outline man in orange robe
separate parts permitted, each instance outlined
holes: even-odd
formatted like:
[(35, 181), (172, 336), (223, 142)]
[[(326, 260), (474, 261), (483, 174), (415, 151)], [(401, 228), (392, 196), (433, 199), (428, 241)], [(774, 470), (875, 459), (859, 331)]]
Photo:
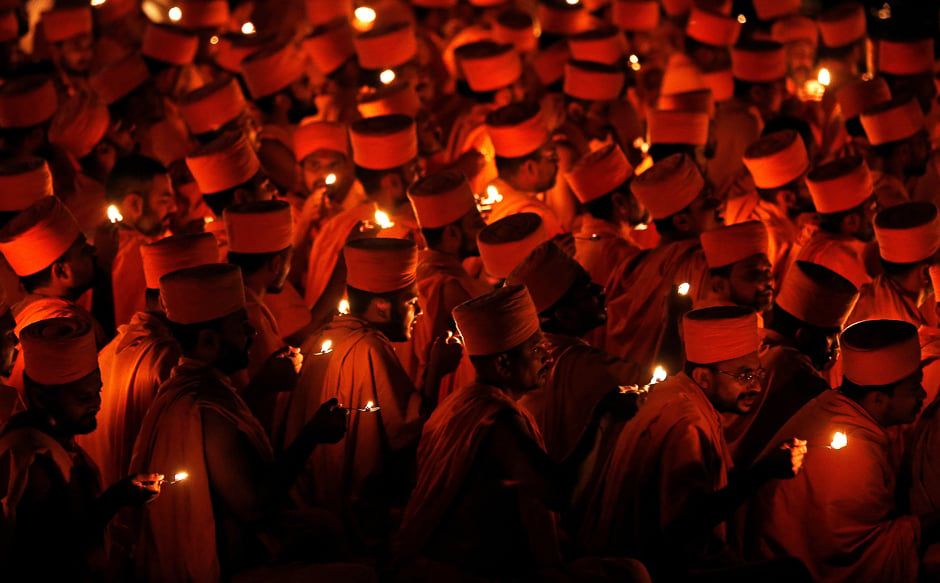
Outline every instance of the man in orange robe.
[(908, 179), (925, 176), (930, 156), (930, 136), (926, 127), (923, 112), (915, 99), (901, 99), (896, 96), (891, 101), (877, 105), (863, 112), (859, 118), (875, 154), (873, 173), (874, 191), (881, 206), (886, 207), (912, 200), (907, 184)]
[(720, 306), (691, 311), (682, 319), (687, 359), (685, 370), (652, 387), (646, 402), (621, 433), (586, 518), (582, 536), (590, 552), (636, 556), (665, 581), (725, 580), (803, 581), (799, 566), (786, 563), (744, 567), (728, 546), (725, 524), (739, 506), (751, 496), (758, 485), (775, 478), (788, 478), (799, 472), (806, 443), (795, 439), (785, 442), (764, 461), (730, 475), (731, 459), (722, 431), (721, 413), (747, 413), (760, 390), (761, 369), (758, 354), (759, 340), (757, 314), (752, 309), (738, 306)]
[[(19, 214), (0, 230), (0, 250), (19, 278), (28, 295), (13, 307), (17, 333), (33, 322), (53, 317), (69, 316), (85, 321), (93, 329), (98, 347), (102, 348), (108, 341), (105, 332), (91, 313), (77, 303), (81, 295), (92, 287), (96, 277), (95, 248), (87, 242), (72, 214), (56, 197), (50, 196), (41, 199)], [(23, 389), (22, 374), (23, 358), (19, 355), (9, 382), (19, 390)]]
[[(648, 170), (633, 180), (631, 190), (650, 211), (661, 237), (659, 247), (644, 252), (618, 266), (608, 284), (608, 302), (607, 351), (636, 363), (644, 370), (652, 371), (663, 346), (668, 345), (666, 331), (675, 327), (675, 322), (668, 322), (667, 306), (675, 292), (675, 287), (685, 283), (689, 284), (688, 296), (694, 299), (701, 297), (707, 292), (709, 275), (699, 239), (700, 234), (721, 225), (718, 201), (712, 198), (699, 169), (692, 160), (683, 154), (675, 154), (655, 164)], [(678, 331), (674, 329), (672, 341), (677, 342)]]
[[(549, 460), (536, 420), (517, 400), (538, 387), (544, 379), (549, 358), (543, 347), (536, 309), (524, 285), (511, 285), (459, 305), (453, 314), (477, 372), (477, 380), (447, 397), (430, 418), (421, 439), (418, 456), (418, 483), (410, 498), (394, 547), (399, 567), (406, 573), (420, 573), (437, 582), (462, 577), (493, 579), (532, 577), (557, 581), (579, 580), (579, 562), (563, 564), (554, 511), (564, 508), (574, 482), (573, 473), (588, 454), (598, 431), (599, 414), (593, 415), (581, 443), (563, 464)], [(592, 561), (594, 580), (649, 581), (644, 568), (633, 560), (614, 562)]]
[(921, 546), (936, 541), (940, 531), (940, 513), (934, 512), (918, 515), (903, 514), (896, 504), (897, 459), (893, 460), (889, 427), (912, 422), (923, 405), (921, 356), (916, 326), (898, 320), (870, 320), (849, 326), (841, 336), (845, 379), (839, 390), (826, 392), (803, 407), (776, 435), (799, 435), (818, 448), (807, 455), (802, 473), (793, 480), (769, 483), (760, 490), (750, 509), (749, 522), (754, 530), (745, 534), (755, 557), (792, 556), (803, 560), (818, 583), (853, 582), (918, 581)]
[(509, 215), (524, 212), (533, 212), (542, 217), (549, 238), (568, 231), (554, 212), (539, 196), (555, 186), (559, 167), (558, 154), (539, 106), (519, 103), (499, 108), (488, 114), (486, 120), (487, 130), (494, 145), (498, 177), (492, 184), (498, 194), (486, 219), (489, 224)]
[(883, 209), (875, 218), (874, 227), (883, 273), (861, 288), (859, 301), (848, 323), (871, 319), (896, 319), (910, 322), (918, 326), (937, 327), (937, 312), (929, 270), (940, 258), (937, 254), (940, 249), (940, 220), (936, 206), (929, 202), (910, 202)]
[(324, 507), (345, 519), (353, 538), (372, 546), (388, 537), (388, 508), (403, 504), (409, 487), (406, 469), (412, 461), (424, 418), (423, 403), (439, 392), (440, 378), (456, 369), (460, 356), (459, 345), (438, 343), (430, 356), (423, 395), (414, 386), (391, 343), (409, 340), (417, 308), (416, 277), (417, 249), (413, 242), (400, 239), (376, 238), (351, 241), (344, 249), (344, 262), (348, 266), (346, 284), (350, 313), (336, 318), (303, 345), (304, 365), (295, 390), (282, 396), (275, 428), (275, 446), (290, 448), (323, 399), (336, 399), (344, 406), (353, 408), (348, 440), (342, 445), (317, 449), (295, 486), (294, 495), (303, 505)]
[[(491, 289), (487, 283), (471, 276), (463, 266), (462, 260), (479, 255), (477, 235), (485, 227), (469, 184), (464, 175), (456, 171), (447, 171), (418, 180), (409, 190), (409, 196), (428, 248), (418, 252), (417, 283), (418, 297), (422, 312), (416, 321), (411, 341), (418, 361), (417, 373), (412, 379), (418, 387), (423, 383), (433, 344), (438, 339), (455, 330), (451, 312), (456, 306)], [(438, 395), (430, 395), (435, 403), (472, 381), (474, 373), (469, 360), (464, 358), (456, 371), (443, 379)]]
[(119, 244), (112, 268), (112, 280), (114, 288), (115, 320), (117, 325), (127, 324), (135, 313), (144, 311), (145, 305), (144, 292), (147, 288), (141, 258), (140, 246), (154, 241), (164, 235), (176, 210), (175, 195), (165, 167), (155, 160), (142, 156), (131, 156), (118, 161), (112, 170), (105, 185), (105, 191), (108, 203), (117, 207), (123, 219), (118, 223)]
[(741, 415), (723, 415), (724, 434), (736, 466), (749, 467), (769, 444), (772, 437), (805, 404), (830, 388), (828, 373), (834, 364), (838, 354), (838, 336), (858, 297), (857, 289), (847, 279), (820, 265), (799, 261), (788, 271), (771, 310), (766, 316), (760, 351), (761, 364), (766, 373), (761, 392), (748, 413)]
[[(215, 264), (177, 270), (160, 278), (160, 291), (172, 332), (182, 348), (183, 356), (147, 413), (134, 448), (132, 468), (159, 467), (175, 473), (172, 480), (185, 480), (158, 504), (149, 506), (143, 516), (141, 536), (137, 551), (137, 577), (151, 581), (224, 581), (236, 575), (275, 577), (269, 565), (299, 559), (290, 553), (291, 542), (279, 526), (288, 491), (309, 454), (319, 444), (340, 442), (345, 432), (346, 414), (334, 401), (324, 404), (299, 433), (297, 441), (276, 460), (262, 427), (228, 379), (246, 366), (252, 329), (245, 308), (244, 285), (237, 265)], [(300, 546), (309, 558), (312, 553), (326, 559), (336, 557), (339, 533), (333, 532)], [(313, 572), (307, 577), (316, 578), (329, 574)], [(354, 568), (348, 576), (359, 575)]]
[(101, 380), (97, 362), (97, 347), (92, 329), (88, 322), (68, 317), (56, 317), (28, 325), (20, 334), (25, 361), (28, 409), (12, 417), (4, 427), (0, 441), (0, 458), (5, 469), (0, 487), (0, 556), (4, 567), (4, 574), (10, 581), (71, 579), (78, 580), (99, 580), (105, 574), (104, 529), (121, 507), (132, 505), (140, 506), (159, 491), (160, 474), (139, 475), (125, 478), (102, 493), (101, 480), (94, 463), (74, 439), (95, 430)]
[(99, 357), (102, 379), (101, 409), (99, 413), (97, 431), (79, 438), (79, 443), (97, 464), (105, 484), (116, 480), (128, 472), (134, 443), (145, 415), (156, 395), (159, 387), (169, 376), (181, 354), (179, 344), (171, 334), (159, 296), (159, 277), (177, 269), (218, 262), (218, 246), (214, 236), (208, 233), (170, 237), (142, 246), (140, 250), (145, 278), (146, 310), (135, 313), (129, 323), (119, 327), (117, 336), (101, 350)]

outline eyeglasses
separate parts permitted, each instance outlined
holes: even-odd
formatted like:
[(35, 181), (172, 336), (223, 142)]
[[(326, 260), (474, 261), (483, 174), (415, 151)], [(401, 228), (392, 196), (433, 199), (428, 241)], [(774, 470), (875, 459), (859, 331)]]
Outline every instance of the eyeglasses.
[(737, 374), (729, 372), (716, 368), (712, 369), (719, 373), (730, 377), (745, 385), (749, 385), (761, 382), (766, 376), (766, 370), (759, 366), (757, 369)]

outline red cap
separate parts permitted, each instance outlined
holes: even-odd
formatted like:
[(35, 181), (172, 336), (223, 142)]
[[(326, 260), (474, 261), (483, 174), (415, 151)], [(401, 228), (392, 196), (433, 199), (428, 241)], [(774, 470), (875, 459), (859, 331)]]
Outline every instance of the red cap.
[(41, 198), (18, 214), (0, 230), (0, 251), (18, 276), (23, 277), (35, 274), (45, 269), (62, 257), (81, 235), (81, 230), (74, 216), (55, 195)]
[(219, 245), (213, 233), (203, 233), (170, 236), (153, 243), (141, 245), (141, 254), (147, 289), (159, 289), (159, 279), (169, 273), (182, 269), (219, 262)]
[(565, 71), (565, 64), (569, 61), (570, 55), (567, 43), (556, 43), (546, 49), (540, 50), (535, 56), (532, 62), (532, 66), (543, 85), (546, 86), (550, 85), (561, 79), (564, 75)]
[(37, 76), (31, 76), (6, 82), (0, 88), (0, 127), (11, 128), (25, 128), (41, 124), (51, 119), (57, 110), (58, 104), (55, 86), (48, 78)]
[(894, 40), (880, 39), (875, 44), (877, 70), (882, 73), (897, 75), (909, 75), (932, 74), (934, 70), (934, 42), (932, 38), (918, 39), (907, 38)]
[(340, 153), (345, 156), (349, 156), (348, 129), (346, 125), (338, 122), (329, 122), (316, 121), (299, 126), (294, 133), (294, 152), (298, 163), (311, 154), (319, 150), (327, 150)]
[(363, 118), (377, 117), (384, 115), (402, 114), (414, 118), (422, 108), (422, 104), (412, 84), (406, 80), (397, 80), (392, 83), (381, 87), (373, 91), (359, 95), (358, 110)]
[(740, 34), (742, 25), (737, 19), (718, 13), (700, 9), (697, 7), (693, 8), (686, 27), (686, 35), (691, 38), (707, 45), (730, 47), (736, 43)]
[(568, 183), (576, 197), (582, 204), (590, 202), (608, 194), (620, 187), (633, 175), (633, 168), (620, 148), (617, 144), (611, 144), (583, 155), (566, 175)]
[(801, 7), (801, 0), (752, 0), (755, 12), (759, 20), (766, 21), (775, 20), (782, 17), (798, 13)]
[(42, 14), (41, 22), (44, 35), (49, 42), (56, 43), (81, 35), (91, 35), (93, 31), (93, 25), (92, 10), (90, 6), (56, 8)]
[(477, 241), (481, 259), (487, 273), (496, 278), (505, 278), (536, 247), (549, 239), (543, 220), (539, 215), (529, 212), (521, 212), (504, 217), (492, 223), (480, 231)]
[(79, 92), (68, 99), (59, 109), (53, 119), (48, 132), (49, 141), (68, 152), (78, 160), (88, 155), (107, 133), (111, 120), (109, 112), (105, 105), (95, 94)]
[(291, 44), (263, 49), (243, 59), (241, 63), (243, 77), (253, 98), (257, 99), (275, 94), (301, 78), (304, 74), (303, 58), (295, 46)]
[(754, 180), (756, 187), (764, 189), (779, 188), (802, 177), (809, 168), (809, 161), (805, 146), (799, 134), (794, 130), (785, 130), (765, 135), (746, 149), (743, 160)]
[(851, 80), (839, 87), (836, 93), (836, 98), (845, 119), (855, 118), (865, 111), (892, 100), (892, 95), (889, 87), (884, 78), (876, 76), (868, 79), (862, 78)]
[(403, 166), (418, 156), (416, 126), (413, 118), (399, 114), (374, 117), (357, 121), (352, 124), (349, 132), (354, 162), (359, 166), (374, 170), (386, 170)]
[(328, 76), (357, 54), (353, 40), (355, 32), (345, 19), (338, 19), (319, 26), (307, 37), (303, 41), (303, 49), (320, 71)]
[(173, 65), (181, 66), (193, 63), (199, 47), (199, 38), (194, 35), (184, 33), (172, 27), (148, 23), (144, 33), (141, 50), (143, 55), (152, 59)]
[(842, 334), (840, 338), (844, 377), (858, 386), (881, 386), (896, 383), (912, 375), (921, 369), (921, 350), (917, 328), (913, 323), (897, 320), (880, 319), (858, 322), (848, 327)]
[(821, 165), (816, 168), (807, 175), (806, 182), (817, 212), (824, 214), (830, 214), (850, 210), (862, 204), (873, 195), (873, 180), (866, 162), (862, 157), (848, 157)]
[(540, 23), (542, 32), (557, 35), (571, 35), (591, 29), (595, 23), (595, 19), (591, 15), (580, 3), (573, 5), (558, 2), (550, 6), (543, 1), (538, 4), (538, 19)]
[(858, 298), (858, 289), (847, 279), (838, 273), (824, 266), (800, 260), (795, 262), (786, 273), (775, 301), (778, 306), (799, 320), (823, 329), (841, 329), (854, 308)]
[(623, 91), (626, 80), (625, 75), (619, 68), (594, 62), (576, 61), (570, 61), (565, 68), (564, 93), (572, 98), (590, 101), (612, 101), (618, 99)]
[(660, 4), (654, 0), (614, 0), (611, 10), (611, 22), (622, 30), (629, 32), (646, 32), (655, 30), (659, 26), (660, 16)]
[(248, 254), (260, 254), (281, 252), (293, 244), (293, 221), (290, 203), (280, 200), (265, 200), (240, 204), (224, 210), (223, 214), (228, 240), (228, 248), (230, 252)]
[(766, 226), (761, 221), (747, 221), (745, 222), (719, 228), (715, 230), (703, 232), (700, 237), (708, 266), (712, 269), (724, 267), (742, 261), (755, 255), (762, 254), (769, 257), (769, 234)]
[(247, 104), (237, 81), (232, 77), (226, 74), (207, 84), (183, 96), (179, 102), (181, 115), (192, 133), (197, 135), (217, 130), (238, 117), (246, 110)]
[(458, 67), (472, 90), (476, 92), (491, 92), (509, 86), (518, 81), (522, 74), (522, 65), (521, 60), (513, 45), (507, 44), (500, 45), (492, 41), (484, 40), (463, 45), (456, 49), (454, 53)]
[(611, 65), (621, 62), (627, 50), (627, 44), (622, 32), (617, 28), (611, 25), (605, 25), (601, 27), (573, 35), (568, 39), (568, 46), (573, 60)]
[(707, 113), (679, 111), (672, 111), (650, 110), (647, 115), (648, 132), (650, 144), (682, 144), (698, 146), (703, 146), (708, 142), (709, 117)]
[(44, 197), (53, 195), (53, 180), (47, 163), (43, 158), (29, 156), (24, 158), (16, 158), (0, 162), (0, 192), (5, 193), (0, 199), (0, 211), (4, 212), (21, 211)]
[(563, 298), (578, 280), (589, 278), (585, 269), (573, 258), (551, 241), (546, 241), (535, 248), (512, 271), (506, 279), (506, 285), (525, 285), (528, 290), (536, 309), (540, 313), (545, 312)]
[(875, 217), (874, 228), (881, 258), (889, 262), (905, 264), (922, 262), (932, 258), (940, 248), (940, 220), (936, 206), (928, 202), (908, 202), (884, 209)]
[(245, 183), (255, 176), (260, 169), (259, 159), (244, 134), (236, 131), (230, 131), (201, 147), (186, 157), (186, 163), (201, 191), (205, 194), (221, 192)]
[(800, 41), (811, 42), (815, 47), (819, 41), (819, 31), (816, 21), (799, 15), (793, 15), (776, 21), (772, 26), (771, 31), (771, 36), (772, 40), (785, 44)]
[(108, 64), (97, 71), (90, 73), (89, 84), (107, 105), (111, 105), (126, 96), (145, 83), (150, 79), (150, 74), (146, 64), (136, 52), (116, 61)]
[(351, 0), (305, 0), (305, 6), (307, 15), (310, 22), (316, 26), (338, 19), (348, 20), (353, 14), (353, 4)]
[(494, 147), (497, 156), (509, 158), (516, 158), (526, 156), (537, 150), (550, 139), (550, 134), (542, 116), (541, 111), (538, 105), (523, 104), (511, 104), (490, 112), (486, 118), (486, 127)]
[(72, 317), (56, 317), (38, 321), (28, 325), (19, 332), (20, 346), (23, 354), (24, 368), (24, 375), (39, 384), (49, 386), (63, 385), (77, 381), (93, 373), (98, 370), (97, 347), (94, 332), (89, 322)]
[(534, 20), (531, 15), (523, 11), (510, 8), (500, 13), (492, 26), (492, 32), (493, 40), (500, 44), (511, 44), (520, 53), (535, 51), (538, 47), (538, 39)]
[(401, 66), (413, 59), (417, 53), (417, 43), (414, 31), (410, 24), (400, 22), (385, 26), (378, 26), (355, 37), (354, 42), (360, 66), (365, 69), (376, 70), (390, 69)]
[(408, 195), (421, 228), (430, 229), (443, 227), (456, 222), (476, 207), (476, 201), (467, 178), (460, 171), (445, 171), (425, 177), (417, 181), (409, 188)]
[(178, 324), (193, 324), (212, 321), (231, 315), (245, 308), (245, 297), (244, 284), (240, 268), (236, 265), (221, 263), (211, 263), (182, 269), (167, 274), (160, 278), (160, 295), (164, 305), (167, 319)]
[(526, 287), (522, 285), (510, 285), (458, 305), (452, 312), (457, 328), (463, 339), (468, 354), (474, 356), (485, 356), (503, 353), (520, 346), (539, 331), (538, 313)]
[(181, 11), (181, 18), (177, 24), (183, 28), (192, 29), (212, 29), (223, 28), (228, 25), (230, 18), (229, 6), (227, 0), (177, 0), (177, 4)]
[(912, 137), (925, 129), (925, 121), (923, 113), (916, 100), (912, 100), (904, 103), (898, 103), (894, 101), (876, 106), (860, 114), (860, 120), (871, 145), (879, 145), (904, 140)]
[(824, 46), (836, 48), (847, 46), (865, 38), (867, 31), (865, 12), (863, 5), (853, 2), (847, 2), (838, 5), (822, 13), (817, 20)]
[(760, 345), (758, 315), (752, 308), (740, 306), (721, 306), (694, 310), (683, 316), (683, 341), (688, 362), (705, 365), (736, 359), (757, 353)]
[(353, 240), (345, 244), (343, 252), (347, 269), (347, 286), (370, 293), (387, 293), (403, 289), (416, 283), (417, 247), (413, 241), (385, 237)]
[(700, 195), (706, 184), (699, 169), (691, 159), (684, 154), (674, 154), (655, 163), (647, 171), (633, 179), (631, 191), (650, 212), (653, 219), (662, 219), (667, 218), (683, 210)]
[(734, 78), (742, 81), (754, 83), (765, 83), (781, 80), (786, 77), (786, 61), (784, 48), (781, 44), (773, 41), (752, 41), (745, 44), (740, 44), (732, 49), (732, 70)]

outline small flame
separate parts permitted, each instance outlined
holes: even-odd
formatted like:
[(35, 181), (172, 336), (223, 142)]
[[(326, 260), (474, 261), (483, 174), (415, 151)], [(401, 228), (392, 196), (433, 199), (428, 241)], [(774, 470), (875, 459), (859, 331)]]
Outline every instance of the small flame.
[(678, 286), (678, 294), (681, 296), (687, 296), (690, 290), (690, 284), (686, 282), (682, 283)]
[(644, 156), (648, 153), (649, 147), (649, 143), (642, 137), (637, 137), (633, 143), (633, 147), (641, 152)]
[(667, 376), (668, 376), (665, 368), (658, 364), (654, 370), (651, 380), (648, 384), (653, 385), (666, 380)]
[(210, 39), (210, 44), (215, 45), (217, 45), (220, 41), (219, 37), (215, 35), (213, 35)]
[(821, 68), (818, 74), (817, 80), (819, 84), (825, 87), (829, 86), (831, 82), (831, 75), (828, 69), (824, 68)]
[(376, 18), (376, 14), (375, 10), (367, 6), (361, 6), (355, 10), (354, 13), (355, 18), (359, 21), (366, 24), (370, 24), (374, 22)]
[(579, 0), (566, 0), (566, 2), (567, 4), (572, 6), (576, 5), (581, 1)]
[(631, 64), (635, 64), (639, 63), (639, 57), (635, 54), (631, 54), (629, 57), (629, 61)]
[(338, 312), (341, 314), (348, 314), (350, 309), (349, 303), (347, 299), (342, 299), (338, 305)]
[(171, 21), (176, 22), (180, 21), (182, 17), (182, 10), (177, 6), (172, 6), (168, 11), (168, 16)]
[(204, 224), (207, 225), (208, 225), (214, 222), (215, 221), (214, 217), (208, 216), (204, 218)]
[(374, 407), (374, 402), (372, 401), (368, 401), (365, 406), (364, 409), (368, 410), (372, 410)]
[(107, 216), (109, 220), (112, 224), (123, 221), (123, 217), (116, 205), (110, 205), (107, 209)]
[(326, 176), (325, 180), (325, 184), (328, 185), (332, 185), (336, 183), (337, 179), (336, 175), (333, 173), (331, 173)]
[(188, 478), (188, 473), (186, 472), (178, 472), (174, 474), (174, 482), (178, 482), (184, 480)]
[(830, 444), (830, 449), (838, 450), (844, 448), (847, 444), (847, 436), (842, 432), (836, 432)]
[(746, 16), (743, 14), (739, 14), (737, 17), (737, 21), (741, 24), (746, 24), (747, 22)]
[(374, 216), (376, 224), (382, 229), (387, 229), (395, 225), (394, 224), (386, 213), (380, 210), (376, 210)]
[(332, 351), (332, 341), (328, 339), (322, 343), (321, 348), (320, 354), (324, 354), (328, 353)]
[(93, 7), (101, 6), (105, 4), (107, 0), (91, 0), (89, 4)]
[(252, 35), (256, 33), (256, 29), (253, 23), (249, 21), (244, 23), (241, 28), (242, 35)]
[(495, 186), (489, 185), (486, 189), (486, 196), (482, 203), (490, 205), (495, 204), (501, 202), (503, 199), (503, 197)]
[(385, 69), (380, 73), (379, 78), (381, 83), (386, 85), (391, 83), (395, 80), (396, 76), (395, 72), (390, 69)]

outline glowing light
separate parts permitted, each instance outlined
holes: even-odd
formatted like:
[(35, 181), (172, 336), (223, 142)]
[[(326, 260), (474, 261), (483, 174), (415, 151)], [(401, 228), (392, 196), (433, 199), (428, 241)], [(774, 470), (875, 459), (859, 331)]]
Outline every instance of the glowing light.
[(650, 380), (649, 385), (653, 385), (666, 380), (667, 376), (668, 376), (666, 370), (661, 365), (657, 365)]
[(330, 185), (332, 185), (336, 183), (337, 179), (336, 175), (333, 173), (331, 173), (326, 176), (325, 180), (325, 184), (329, 186)]
[(847, 436), (842, 432), (835, 432), (833, 439), (829, 446), (831, 449), (838, 450), (844, 448), (847, 444)]
[(348, 300), (342, 299), (338, 305), (338, 312), (345, 315), (349, 313), (350, 308)]
[(579, 4), (580, 0), (566, 0), (566, 3), (569, 5), (574, 6), (578, 4)]
[(379, 76), (380, 82), (387, 85), (391, 83), (395, 80), (396, 76), (395, 72), (390, 69), (386, 69), (381, 72)]
[(829, 70), (825, 68), (821, 68), (818, 74), (817, 80), (819, 84), (825, 87), (829, 87), (831, 80), (831, 76)]
[(682, 282), (678, 287), (678, 294), (681, 296), (687, 296), (690, 290), (690, 284), (686, 282)]
[(892, 16), (891, 6), (886, 2), (882, 6), (877, 13), (877, 17), (882, 20), (886, 20), (891, 18)]
[(178, 6), (174, 6), (169, 9), (168, 14), (169, 19), (174, 22), (180, 21), (182, 17), (182, 11)]
[(649, 143), (642, 137), (637, 137), (633, 143), (633, 147), (641, 152), (644, 156), (648, 153), (649, 147)]
[(188, 473), (186, 472), (177, 472), (174, 476), (173, 482), (178, 482), (184, 480), (188, 478)]
[(208, 216), (204, 218), (204, 224), (207, 225), (208, 225), (214, 222), (215, 221), (214, 217)]
[(376, 210), (375, 215), (374, 213), (375, 223), (382, 229), (387, 229), (395, 225), (394, 224), (386, 213), (380, 210)]
[(373, 408), (374, 410), (374, 402), (372, 401), (368, 401), (364, 408), (367, 411), (371, 411)]
[(486, 199), (490, 204), (494, 204), (502, 201), (503, 197), (495, 186), (489, 185), (487, 188), (487, 195)]
[(375, 10), (367, 6), (361, 6), (354, 11), (354, 15), (357, 20), (361, 22), (366, 24), (370, 24), (374, 22), (376, 18), (376, 14)]
[(89, 4), (93, 7), (103, 6), (106, 2), (106, 0), (91, 0)]
[(249, 21), (244, 23), (241, 28), (242, 35), (252, 35), (256, 33), (255, 27), (253, 23)]
[(629, 61), (631, 64), (635, 64), (639, 63), (639, 59), (637, 55), (633, 54), (632, 53), (629, 57)]
[(112, 224), (123, 221), (123, 217), (116, 205), (110, 205), (107, 209), (107, 216), (109, 220)]
[(746, 24), (747, 20), (744, 14), (739, 14), (737, 17), (737, 21), (741, 24)]
[(214, 35), (210, 38), (210, 44), (215, 45), (217, 45), (220, 41), (219, 37)]
[(332, 341), (328, 339), (322, 343), (321, 348), (319, 354), (326, 354), (331, 352), (332, 350)]

